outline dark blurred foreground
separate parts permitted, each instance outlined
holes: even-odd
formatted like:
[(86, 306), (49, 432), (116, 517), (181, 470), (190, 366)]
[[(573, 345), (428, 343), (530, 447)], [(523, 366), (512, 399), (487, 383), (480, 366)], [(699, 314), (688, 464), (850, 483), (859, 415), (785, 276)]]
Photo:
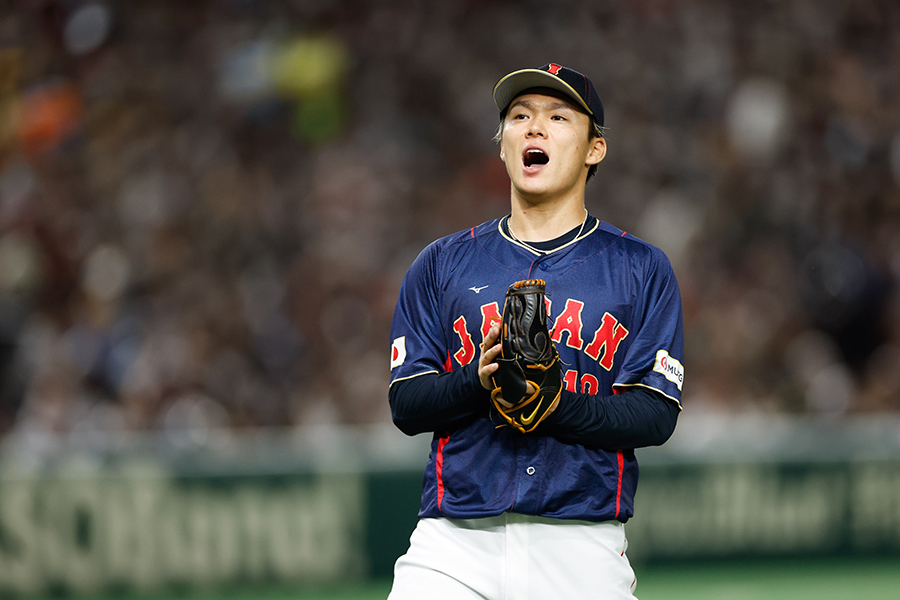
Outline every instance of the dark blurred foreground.
[[(395, 559), (406, 551), (416, 520), (429, 441), (425, 436), (407, 437), (388, 424), (348, 429), (325, 426), (238, 434), (229, 428), (211, 433), (208, 445), (187, 447), (177, 438), (153, 434), (67, 436), (67, 444), (40, 464), (10, 441), (0, 451), (0, 597), (136, 595), (259, 594), (272, 589), (330, 588), (390, 579)], [(842, 426), (811, 419), (709, 417), (686, 422), (664, 448), (638, 450), (642, 469), (633, 518), (627, 524), (629, 558), (641, 574), (663, 564), (692, 568), (720, 563), (869, 559), (875, 564), (900, 561), (900, 419), (849, 417)], [(896, 583), (899, 570), (884, 575)]]

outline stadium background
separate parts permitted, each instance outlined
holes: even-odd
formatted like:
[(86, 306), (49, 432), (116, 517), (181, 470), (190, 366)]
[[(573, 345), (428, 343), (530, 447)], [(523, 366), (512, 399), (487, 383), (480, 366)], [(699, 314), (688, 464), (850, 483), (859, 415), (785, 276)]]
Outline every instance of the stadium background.
[[(586, 199), (592, 213), (662, 247), (672, 259), (684, 298), (687, 378), (682, 422), (669, 445), (642, 451), (642, 482), (629, 535), (648, 598), (676, 597), (679, 580), (698, 598), (706, 581), (713, 597), (776, 598), (771, 589), (741, 596), (733, 582), (766, 583), (802, 600), (801, 584), (818, 597), (889, 597), (900, 585), (900, 10), (891, 0), (763, 1), (670, 0), (525, 2), (309, 0), (130, 1), (10, 0), (0, 3), (0, 593), (17, 596), (124, 594), (209, 597), (330, 594), (349, 581), (357, 597), (383, 597), (383, 582), (411, 530), (428, 440), (404, 437), (391, 427), (386, 399), (388, 327), (401, 277), (418, 251), (433, 239), (507, 212), (508, 182), (491, 139), (498, 122), (489, 97), (495, 79), (513, 69), (556, 61), (587, 72), (596, 83), (607, 110), (609, 154)], [(840, 566), (853, 563), (858, 571), (839, 582)]]

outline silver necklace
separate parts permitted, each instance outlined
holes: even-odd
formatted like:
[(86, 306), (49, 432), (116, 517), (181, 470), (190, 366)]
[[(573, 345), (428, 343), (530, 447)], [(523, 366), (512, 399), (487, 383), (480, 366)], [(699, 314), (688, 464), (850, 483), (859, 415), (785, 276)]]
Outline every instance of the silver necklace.
[[(543, 251), (536, 248), (518, 238), (511, 227), (510, 221), (510, 217), (507, 217), (507, 228), (512, 238), (517, 242), (537, 254), (546, 254), (548, 251)], [(585, 207), (585, 214), (578, 232), (573, 239), (573, 241), (578, 239), (582, 234), (588, 217), (588, 212)]]

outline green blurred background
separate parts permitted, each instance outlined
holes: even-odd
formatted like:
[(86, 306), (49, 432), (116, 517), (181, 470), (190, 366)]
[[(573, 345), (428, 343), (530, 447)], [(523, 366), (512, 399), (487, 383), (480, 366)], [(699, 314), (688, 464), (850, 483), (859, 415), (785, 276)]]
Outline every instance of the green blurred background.
[(894, 0), (673, 0), (524, 2), (407, 0), (11, 0), (0, 3), (0, 595), (13, 597), (254, 598), (384, 598), (393, 562), (404, 549), (414, 521), (429, 440), (405, 437), (392, 427), (387, 402), (389, 325), (401, 278), (418, 251), (436, 238), (508, 212), (509, 183), (491, 138), (498, 122), (489, 94), (496, 80), (513, 69), (558, 62), (589, 74), (605, 103), (609, 153), (585, 197), (590, 212), (661, 247), (670, 256), (683, 292), (686, 342), (684, 412), (671, 442), (639, 453), (642, 469), (636, 516), (627, 527), (640, 598), (900, 598), (900, 71), (900, 8)]

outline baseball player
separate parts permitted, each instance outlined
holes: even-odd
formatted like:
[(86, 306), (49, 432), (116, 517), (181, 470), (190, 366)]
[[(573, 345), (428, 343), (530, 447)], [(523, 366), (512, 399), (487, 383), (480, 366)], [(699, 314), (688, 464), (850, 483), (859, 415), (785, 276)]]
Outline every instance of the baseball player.
[[(590, 79), (557, 63), (510, 73), (497, 82), (492, 94), (502, 120), (496, 138), (512, 185), (510, 214), (435, 241), (422, 251), (404, 277), (393, 319), (390, 400), (394, 424), (406, 434), (433, 433), (419, 516), (407, 553), (396, 561), (391, 600), (431, 598), (516, 599), (583, 598), (632, 599), (636, 581), (627, 557), (624, 524), (632, 515), (638, 472), (633, 448), (663, 444), (673, 432), (679, 412), (683, 378), (682, 312), (679, 288), (665, 253), (588, 213), (584, 204), (585, 186), (606, 154), (603, 106)], [(522, 383), (525, 394), (498, 380), (500, 361), (507, 359), (507, 319), (530, 318), (539, 325), (542, 301), (549, 329), (534, 333), (536, 341), (550, 337), (555, 360), (550, 381)], [(509, 293), (531, 289), (545, 293), (522, 310), (507, 306)]]

